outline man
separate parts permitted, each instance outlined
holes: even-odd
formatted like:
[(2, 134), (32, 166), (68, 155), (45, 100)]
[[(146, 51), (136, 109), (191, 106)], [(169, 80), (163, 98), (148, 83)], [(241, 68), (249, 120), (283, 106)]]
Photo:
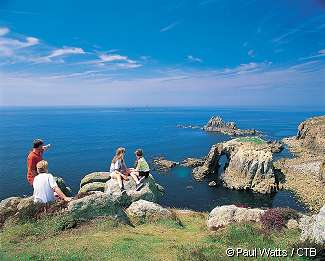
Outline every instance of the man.
[(37, 174), (37, 169), (36, 167), (37, 163), (41, 161), (43, 152), (47, 150), (51, 145), (49, 144), (45, 146), (44, 147), (44, 142), (40, 139), (35, 139), (33, 142), (33, 149), (29, 154), (27, 160), (27, 170), (28, 168), (27, 175), (27, 180), (31, 186), (32, 184), (33, 186), (33, 181), (35, 177)]
[(34, 202), (47, 203), (53, 201), (55, 201), (55, 196), (54, 192), (62, 199), (67, 202), (71, 201), (71, 198), (66, 196), (61, 190), (58, 186), (52, 174), (48, 173), (48, 162), (44, 160), (38, 162), (36, 168), (37, 166), (37, 171), (38, 175), (34, 177), (33, 188), (34, 186)]

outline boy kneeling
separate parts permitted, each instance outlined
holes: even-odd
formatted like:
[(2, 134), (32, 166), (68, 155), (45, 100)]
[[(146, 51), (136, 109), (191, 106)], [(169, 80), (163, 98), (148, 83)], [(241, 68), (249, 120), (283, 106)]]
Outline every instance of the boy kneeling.
[(44, 160), (41, 160), (43, 161), (38, 162), (36, 166), (38, 175), (35, 176), (33, 183), (34, 193), (33, 192), (34, 198), (34, 202), (37, 203), (37, 202), (42, 203), (49, 203), (47, 202), (55, 201), (55, 196), (54, 192), (62, 199), (65, 201), (71, 201), (71, 197), (66, 197), (65, 195), (58, 186), (52, 174), (48, 173), (48, 162)]

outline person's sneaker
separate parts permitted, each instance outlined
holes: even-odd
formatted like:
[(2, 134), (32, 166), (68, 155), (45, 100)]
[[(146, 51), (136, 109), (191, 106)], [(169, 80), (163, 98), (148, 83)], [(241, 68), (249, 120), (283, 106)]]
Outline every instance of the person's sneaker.
[(138, 191), (145, 185), (142, 183), (140, 183), (136, 185), (136, 191)]
[(141, 176), (139, 179), (140, 184), (141, 183), (141, 181), (142, 183), (145, 178), (145, 176)]
[(122, 188), (120, 189), (122, 194), (125, 194), (126, 192), (125, 188)]

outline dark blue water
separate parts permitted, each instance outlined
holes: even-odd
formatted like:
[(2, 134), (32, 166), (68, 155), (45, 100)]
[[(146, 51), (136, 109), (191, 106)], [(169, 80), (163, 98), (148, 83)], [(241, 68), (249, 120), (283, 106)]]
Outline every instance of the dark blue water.
[[(303, 120), (309, 117), (324, 114), (324, 110), (299, 110), (283, 108), (270, 109), (216, 108), (105, 108), (101, 107), (91, 108), (0, 108), (0, 199), (17, 195), (31, 194), (32, 190), (26, 181), (26, 157), (33, 139), (42, 138), (48, 143), (52, 143), (52, 148), (44, 154), (44, 158), (49, 161), (50, 172), (58, 176), (62, 176), (68, 185), (77, 193), (79, 183), (83, 176), (93, 171), (106, 171), (116, 148), (122, 146), (127, 148), (126, 159), (130, 166), (134, 161), (134, 150), (139, 147), (144, 150), (146, 158), (149, 159), (156, 155), (165, 155), (168, 159), (179, 161), (187, 157), (201, 157), (207, 154), (212, 144), (230, 139), (229, 136), (205, 133), (197, 129), (188, 129), (176, 128), (176, 124), (185, 124), (204, 125), (212, 115), (220, 115), (226, 120), (236, 121), (240, 128), (253, 128), (263, 131), (268, 138), (280, 139), (286, 136), (291, 136), (296, 134), (298, 124)], [(179, 167), (168, 173), (161, 174), (152, 172), (157, 181), (166, 188), (166, 194), (161, 203), (164, 205), (199, 210), (209, 210), (218, 205), (229, 204), (244, 204), (252, 206), (287, 206), (302, 210), (302, 206), (297, 203), (291, 193), (283, 191), (278, 193), (273, 197), (229, 190), (222, 187), (214, 188), (208, 187), (207, 181), (199, 183), (193, 180), (189, 169)]]

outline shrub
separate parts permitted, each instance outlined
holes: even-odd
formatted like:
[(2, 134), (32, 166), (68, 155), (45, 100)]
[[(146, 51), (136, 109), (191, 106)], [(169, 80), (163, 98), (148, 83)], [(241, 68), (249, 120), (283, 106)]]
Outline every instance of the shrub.
[(279, 209), (268, 209), (263, 215), (262, 213), (261, 219), (262, 227), (267, 230), (269, 231), (271, 230), (275, 230), (280, 231), (285, 225), (285, 220), (281, 213), (277, 210)]
[(54, 220), (53, 227), (55, 232), (59, 232), (64, 230), (74, 228), (76, 227), (78, 223), (76, 219), (70, 215), (60, 215)]
[(281, 214), (285, 221), (287, 221), (291, 219), (298, 219), (300, 217), (299, 214), (296, 210), (289, 208), (276, 208), (279, 213)]

